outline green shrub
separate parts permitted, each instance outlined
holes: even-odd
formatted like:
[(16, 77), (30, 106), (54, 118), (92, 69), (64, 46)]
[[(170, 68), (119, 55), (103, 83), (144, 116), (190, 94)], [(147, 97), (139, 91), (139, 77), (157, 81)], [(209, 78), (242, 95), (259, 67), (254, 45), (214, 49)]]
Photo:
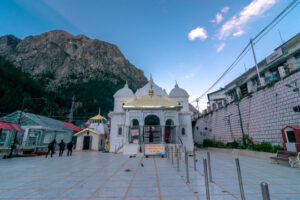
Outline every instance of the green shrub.
[(224, 148), (225, 146), (225, 144), (223, 142), (219, 141), (218, 140), (215, 144), (216, 147), (219, 148)]
[(233, 142), (228, 142), (226, 145), (227, 148), (238, 148), (239, 147), (239, 143), (238, 142), (234, 140)]
[(272, 153), (275, 153), (279, 150), (284, 150), (282, 149), (284, 148), (279, 145), (274, 145), (272, 148)]
[(203, 142), (203, 146), (206, 147), (215, 147), (216, 145), (214, 141), (209, 139), (204, 139)]
[(272, 144), (269, 142), (263, 142), (259, 144), (254, 144), (253, 146), (253, 150), (255, 151), (268, 152), (272, 152)]

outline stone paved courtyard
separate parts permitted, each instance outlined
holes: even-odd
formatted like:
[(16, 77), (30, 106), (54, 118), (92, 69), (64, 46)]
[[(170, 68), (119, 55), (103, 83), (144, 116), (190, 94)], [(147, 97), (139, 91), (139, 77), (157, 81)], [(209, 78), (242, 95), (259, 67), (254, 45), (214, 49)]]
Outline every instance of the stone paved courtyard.
[[(136, 199), (152, 200), (161, 199), (169, 199), (176, 200), (183, 199), (187, 200), (192, 199), (206, 199), (203, 172), (203, 159), (206, 155), (206, 151), (197, 151), (198, 164), (196, 173), (193, 169), (192, 157), (189, 157), (190, 163), (190, 184), (186, 184), (184, 163), (182, 158), (180, 162), (180, 172), (177, 172), (175, 158), (173, 167), (170, 160), (158, 157), (152, 158), (144, 158), (140, 157), (132, 158), (118, 154), (113, 154), (93, 152), (75, 152), (72, 157), (56, 157), (45, 159), (45, 157), (20, 158), (16, 158), (9, 160), (0, 160), (0, 199)], [(268, 161), (246, 157), (240, 157), (240, 161), (245, 192), (247, 200), (262, 199), (259, 185), (262, 180), (269, 184), (271, 199), (300, 199), (300, 170), (291, 168), (287, 166), (272, 164)], [(216, 200), (227, 199), (225, 200), (240, 199), (238, 183), (234, 159), (235, 155), (215, 152), (211, 152), (212, 170), (214, 183), (210, 184), (211, 199)], [(131, 169), (127, 173), (125, 169)], [(140, 166), (142, 162), (144, 167)]]

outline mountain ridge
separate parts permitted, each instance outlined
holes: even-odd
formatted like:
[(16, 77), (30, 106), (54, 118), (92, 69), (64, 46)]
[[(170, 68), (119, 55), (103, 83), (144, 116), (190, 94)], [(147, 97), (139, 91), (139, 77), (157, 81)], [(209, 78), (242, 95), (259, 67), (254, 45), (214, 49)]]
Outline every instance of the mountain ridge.
[[(148, 82), (143, 71), (137, 68), (127, 60), (117, 45), (96, 39), (92, 39), (82, 34), (74, 35), (62, 30), (54, 30), (37, 35), (28, 36), (23, 39), (19, 39), (13, 35), (0, 36), (0, 56), (2, 56), (23, 72), (30, 74), (32, 78), (38, 81), (42, 84), (46, 91), (59, 93), (70, 99), (74, 95), (82, 105), (81, 111), (90, 113), (99, 106), (104, 106), (100, 103), (105, 99), (106, 105), (102, 110), (108, 112), (113, 107), (113, 98), (111, 93), (122, 87), (127, 79), (129, 85), (134, 91)], [(107, 98), (103, 96), (107, 94), (100, 94), (98, 90), (105, 91), (109, 90)], [(89, 104), (88, 109), (84, 109), (85, 104)], [(92, 100), (88, 100), (87, 96), (90, 96)]]

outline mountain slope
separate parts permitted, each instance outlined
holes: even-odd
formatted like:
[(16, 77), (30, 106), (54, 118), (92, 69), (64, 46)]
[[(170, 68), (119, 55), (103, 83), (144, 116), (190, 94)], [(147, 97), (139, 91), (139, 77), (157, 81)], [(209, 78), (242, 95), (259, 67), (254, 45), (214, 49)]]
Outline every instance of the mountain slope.
[[(77, 112), (81, 112), (80, 115), (91, 115), (97, 112), (99, 105), (105, 113), (112, 109), (113, 103), (113, 93), (118, 89), (122, 87), (126, 80), (128, 80), (131, 88), (135, 89), (144, 85), (147, 81), (142, 70), (138, 69), (126, 59), (116, 45), (105, 42), (95, 39), (91, 39), (83, 35), (73, 35), (61, 30), (55, 30), (35, 36), (28, 36), (22, 40), (12, 35), (8, 35), (0, 37), (0, 56), (4, 57), (24, 72), (30, 74), (32, 78), (39, 82), (47, 92), (53, 92), (62, 96), (69, 103), (63, 102), (69, 105), (73, 95), (77, 98), (78, 106)], [(60, 115), (66, 115), (69, 109), (70, 108), (60, 109)]]

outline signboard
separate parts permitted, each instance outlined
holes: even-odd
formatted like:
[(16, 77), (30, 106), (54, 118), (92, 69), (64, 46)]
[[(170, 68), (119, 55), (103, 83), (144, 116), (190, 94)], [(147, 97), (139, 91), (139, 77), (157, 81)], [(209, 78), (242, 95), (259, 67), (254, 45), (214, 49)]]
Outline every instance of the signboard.
[(131, 132), (131, 136), (139, 136), (139, 129), (132, 129)]
[(280, 48), (274, 52), (269, 56), (266, 58), (266, 63), (268, 64), (279, 58), (279, 57), (283, 55), (282, 49)]
[(165, 153), (165, 145), (163, 144), (145, 144), (145, 155), (164, 155)]
[(225, 90), (223, 90), (213, 93), (208, 94), (208, 99), (211, 101), (215, 100), (226, 99), (226, 97)]

